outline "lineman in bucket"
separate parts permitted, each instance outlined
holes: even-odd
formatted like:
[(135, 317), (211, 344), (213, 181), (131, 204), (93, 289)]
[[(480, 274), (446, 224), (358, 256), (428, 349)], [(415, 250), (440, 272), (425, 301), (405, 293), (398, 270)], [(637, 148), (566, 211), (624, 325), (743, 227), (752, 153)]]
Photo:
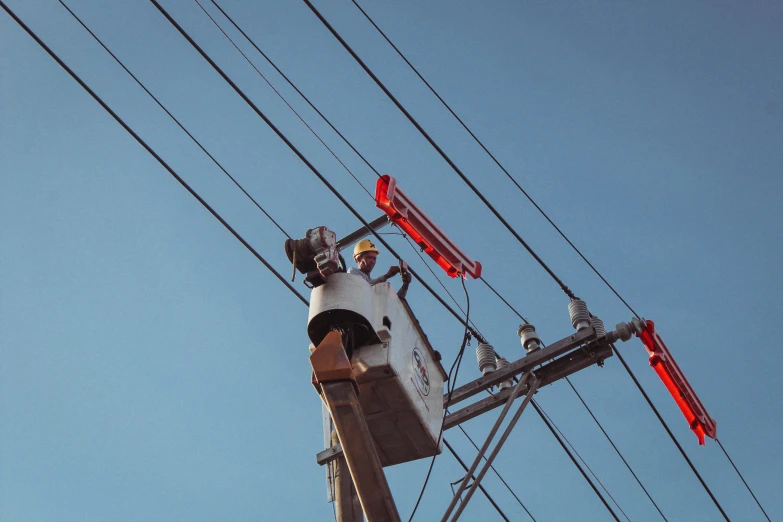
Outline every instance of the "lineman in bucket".
[[(401, 270), (400, 266), (390, 266), (387, 272), (383, 275), (374, 279), (370, 277), (371, 272), (376, 264), (379, 252), (373, 243), (369, 239), (365, 239), (356, 244), (354, 251), (354, 259), (359, 267), (350, 267), (347, 273), (361, 277), (371, 285), (385, 282), (392, 277), (398, 274)], [(403, 284), (397, 293), (400, 298), (404, 298), (407, 293), (408, 288), (412, 278), (411, 273), (403, 268), (402, 273)], [(402, 263), (404, 268), (404, 262), (400, 262)]]

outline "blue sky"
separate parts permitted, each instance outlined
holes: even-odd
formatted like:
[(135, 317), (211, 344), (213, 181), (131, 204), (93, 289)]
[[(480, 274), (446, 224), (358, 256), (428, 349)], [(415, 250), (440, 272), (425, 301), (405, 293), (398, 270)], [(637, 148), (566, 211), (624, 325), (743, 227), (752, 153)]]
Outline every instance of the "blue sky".
[[(313, 457), (322, 447), (320, 403), (310, 384), (305, 307), (196, 201), (3, 12), (0, 21), (0, 369), (0, 519), (12, 521), (85, 520), (331, 520), (323, 473)], [(718, 425), (718, 434), (773, 519), (783, 516), (777, 488), (783, 454), (777, 433), (781, 426), (778, 339), (783, 180), (783, 9), (778, 2), (362, 2), (362, 5), (497, 157), (637, 311), (654, 322)], [(535, 325), (546, 343), (571, 334), (566, 297), (330, 35), (303, 2), (224, 0), (221, 5), (379, 170), (390, 174), (467, 253), (482, 262), (486, 279)], [(318, 224), (346, 234), (360, 225), (149, 3), (72, 0), (68, 4), (293, 237)], [(260, 213), (55, 1), (7, 1), (8, 5), (283, 275), (291, 272), (281, 246), (285, 236)], [(630, 319), (630, 313), (519, 193), (347, 0), (315, 4), (467, 175), (561, 278), (609, 325)], [(719, 514), (615, 358), (603, 368), (589, 368), (572, 379), (669, 520), (719, 520)], [(606, 511), (532, 410), (525, 413), (498, 459), (496, 466), (538, 520), (608, 520)], [(368, 221), (379, 214), (369, 197), (277, 98), (192, 1), (162, 4)], [(661, 519), (570, 390), (562, 383), (542, 389), (536, 397), (633, 520)], [(699, 448), (635, 339), (619, 348), (733, 521), (764, 518), (713, 440)], [(468, 280), (472, 318), (500, 353), (519, 358), (518, 318), (478, 281)], [(449, 363), (459, 349), (462, 327), (415, 282), (407, 296), (432, 342)], [(373, 187), (374, 175), (240, 37), (239, 44), (367, 187)], [(449, 454), (439, 457), (416, 520), (438, 520), (462, 471)], [(397, 506), (407, 519), (424, 478), (426, 461), (387, 469)], [(493, 476), (484, 483), (512, 520), (528, 520), (517, 503)], [(494, 520), (498, 515), (478, 494), (463, 519)], [(437, 284), (401, 237), (386, 236), (418, 272)], [(459, 382), (477, 378), (473, 344), (468, 349)], [(445, 434), (466, 461), (475, 455), (461, 433)], [(489, 414), (465, 426), (480, 441), (494, 418)], [(460, 283), (440, 277), (462, 305)], [(382, 252), (379, 268), (393, 260)]]

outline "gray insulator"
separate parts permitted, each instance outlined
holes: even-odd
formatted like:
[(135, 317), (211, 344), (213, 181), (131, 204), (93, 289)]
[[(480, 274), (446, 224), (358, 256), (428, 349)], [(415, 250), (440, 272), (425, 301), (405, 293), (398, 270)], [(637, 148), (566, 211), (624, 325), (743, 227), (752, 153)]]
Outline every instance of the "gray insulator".
[(633, 333), (631, 328), (628, 323), (621, 322), (616, 325), (616, 332), (620, 340), (624, 342), (628, 341), (632, 337)]
[(530, 324), (522, 324), (518, 330), (518, 335), (520, 336), (522, 345), (528, 353), (532, 352), (540, 348), (540, 338), (536, 332), (534, 326)]
[[(497, 370), (500, 370), (509, 366), (511, 364), (504, 358), (500, 356), (497, 360)], [(508, 379), (503, 381), (498, 385), (498, 389), (502, 391), (503, 390), (509, 388), (513, 385), (513, 379)]]
[(492, 346), (486, 343), (479, 343), (476, 349), (477, 360), (479, 368), (483, 375), (485, 375), (496, 370), (497, 366), (497, 360), (495, 352)]
[(590, 315), (586, 303), (579, 299), (570, 300), (568, 307), (571, 320), (573, 327), (578, 331), (579, 331), (590, 326)]
[(593, 316), (591, 319), (591, 324), (594, 328), (598, 337), (606, 336), (606, 330), (603, 322), (598, 316)]

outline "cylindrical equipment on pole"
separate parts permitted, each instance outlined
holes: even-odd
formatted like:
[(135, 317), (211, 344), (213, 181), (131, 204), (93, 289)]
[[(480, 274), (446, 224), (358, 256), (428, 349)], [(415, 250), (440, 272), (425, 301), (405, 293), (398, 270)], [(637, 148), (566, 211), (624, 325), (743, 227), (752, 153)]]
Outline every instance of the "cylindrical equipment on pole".
[(586, 303), (580, 299), (574, 299), (569, 302), (568, 308), (573, 327), (578, 331), (588, 328), (591, 324), (590, 319), (590, 315)]
[(493, 372), (497, 369), (497, 358), (494, 349), (490, 344), (484, 343), (479, 343), (476, 350), (477, 359), (479, 368), (483, 375)]

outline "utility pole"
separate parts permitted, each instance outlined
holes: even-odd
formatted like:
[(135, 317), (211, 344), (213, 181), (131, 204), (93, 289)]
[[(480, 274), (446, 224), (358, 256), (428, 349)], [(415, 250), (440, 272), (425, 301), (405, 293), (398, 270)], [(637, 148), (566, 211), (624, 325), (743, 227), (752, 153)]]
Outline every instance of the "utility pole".
[[(332, 462), (333, 470), (333, 477), (335, 484), (335, 494), (336, 522), (363, 522), (363, 513), (360, 501), (349, 470), (345, 457), (341, 454)], [(339, 437), (336, 430), (332, 430), (332, 446), (339, 444)]]

